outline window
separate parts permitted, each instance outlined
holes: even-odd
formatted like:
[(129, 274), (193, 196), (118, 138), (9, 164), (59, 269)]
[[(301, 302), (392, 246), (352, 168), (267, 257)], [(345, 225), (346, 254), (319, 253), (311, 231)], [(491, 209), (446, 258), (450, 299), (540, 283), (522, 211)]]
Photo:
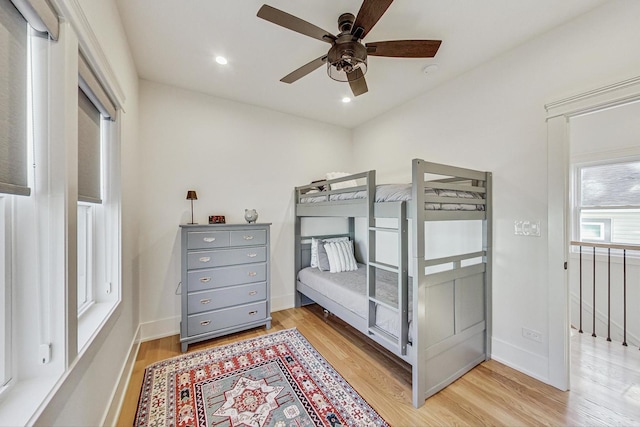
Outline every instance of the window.
[(77, 282), (77, 302), (78, 314), (80, 315), (94, 303), (93, 288), (95, 281), (93, 277), (93, 213), (91, 204), (79, 203), (77, 215), (77, 253), (78, 251), (77, 264), (78, 275)]
[(79, 318), (78, 327), (78, 349), (82, 349), (98, 329), (118, 300), (120, 292), (113, 292), (114, 276), (113, 260), (117, 258), (118, 244), (112, 239), (118, 235), (116, 220), (119, 204), (114, 192), (113, 172), (109, 168), (116, 154), (114, 150), (113, 129), (115, 117), (115, 108), (84, 56), (79, 53), (78, 124), (78, 195), (77, 218), (77, 313)]
[(94, 288), (97, 282), (94, 273), (94, 244), (98, 242), (93, 239), (94, 221), (94, 210), (100, 209), (100, 205), (102, 201), (101, 180), (101, 115), (97, 108), (83, 91), (79, 88), (78, 93), (78, 196), (77, 227), (77, 301), (78, 315), (83, 314), (94, 302)]
[(0, 392), (12, 378), (12, 269), (12, 232), (10, 211), (11, 199), (15, 195), (28, 196), (31, 191), (28, 185), (27, 166), (27, 141), (28, 63), (28, 26), (26, 21), (12, 3), (4, 1), (0, 5), (0, 84)]
[(575, 168), (576, 198), (576, 217), (578, 226), (576, 232), (578, 240), (599, 243), (640, 244), (640, 160), (624, 161), (585, 165), (580, 165)]
[(8, 198), (0, 195), (0, 273), (0, 306), (2, 310), (0, 321), (0, 389), (2, 389), (11, 379), (11, 304), (11, 258), (10, 260), (11, 247), (10, 236)]

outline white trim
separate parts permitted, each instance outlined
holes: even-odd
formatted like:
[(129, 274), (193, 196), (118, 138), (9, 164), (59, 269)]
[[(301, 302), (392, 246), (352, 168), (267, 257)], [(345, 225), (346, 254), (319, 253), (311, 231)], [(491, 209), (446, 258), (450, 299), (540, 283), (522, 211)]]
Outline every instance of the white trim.
[(492, 348), (491, 359), (495, 360), (514, 369), (543, 382), (548, 383), (550, 378), (539, 375), (542, 372), (547, 372), (547, 367), (549, 362), (547, 358), (540, 355), (494, 337), (492, 339)]
[(271, 313), (278, 311), (289, 309), (294, 307), (295, 296), (294, 292), (289, 294), (276, 296), (271, 296), (270, 300), (271, 308)]
[(140, 323), (139, 328), (139, 338), (141, 342), (143, 342), (165, 337), (175, 335), (180, 333), (180, 316), (174, 316), (172, 317), (148, 322)]
[(560, 116), (569, 117), (587, 114), (640, 100), (640, 75), (626, 80), (580, 94), (549, 103), (544, 106), (547, 111), (547, 120)]
[(116, 384), (109, 399), (109, 403), (101, 421), (100, 425), (107, 426), (114, 426), (116, 425), (121, 412), (127, 390), (132, 376), (140, 346), (140, 325), (139, 325), (134, 336), (129, 349), (128, 355), (122, 367)]
[(105, 343), (121, 314), (122, 308), (122, 303), (118, 303), (109, 314), (97, 333), (91, 338), (90, 342), (74, 360), (69, 367), (51, 390), (46, 398), (29, 420), (28, 425), (54, 425), (55, 421), (67, 402), (67, 398), (71, 395), (76, 387), (81, 381), (96, 355)]
[(570, 230), (568, 223), (568, 216), (570, 208), (569, 196), (570, 166), (570, 141), (569, 122), (570, 118), (603, 110), (640, 100), (640, 75), (629, 79), (546, 104), (547, 116), (547, 161), (548, 179), (547, 183), (548, 205), (548, 275), (547, 286), (548, 290), (549, 384), (564, 390), (568, 389), (570, 374), (570, 322), (569, 313), (570, 305), (568, 271), (558, 267), (563, 261), (568, 261)]
[(83, 11), (79, 0), (51, 0), (54, 5), (71, 25), (75, 33), (78, 37), (78, 45), (87, 62), (95, 72), (98, 79), (103, 85), (105, 90), (115, 104), (116, 108), (124, 110), (124, 105), (126, 98), (118, 79), (112, 68), (108, 59), (102, 48), (100, 43), (87, 18)]

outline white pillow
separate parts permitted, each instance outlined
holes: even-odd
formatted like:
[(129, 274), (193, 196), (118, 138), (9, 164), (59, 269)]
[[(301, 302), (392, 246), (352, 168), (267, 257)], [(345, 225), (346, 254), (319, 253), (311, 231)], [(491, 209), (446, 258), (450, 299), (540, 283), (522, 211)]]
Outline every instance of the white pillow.
[[(330, 185), (331, 190), (341, 189), (345, 188), (354, 187), (358, 185), (356, 180), (349, 180), (345, 181), (331, 184)], [(326, 175), (326, 179), (328, 180), (345, 177), (353, 174), (342, 172), (328, 172)]]
[(312, 238), (311, 247), (311, 254), (310, 267), (319, 268), (318, 259), (318, 244), (322, 244), (322, 242), (348, 241), (350, 239), (346, 237), (330, 238), (324, 240), (320, 239)]
[(357, 270), (357, 266), (353, 252), (353, 242), (349, 241), (342, 241), (338, 242), (332, 242), (323, 244), (326, 251), (330, 266), (330, 273), (336, 273), (348, 271), (353, 271)]

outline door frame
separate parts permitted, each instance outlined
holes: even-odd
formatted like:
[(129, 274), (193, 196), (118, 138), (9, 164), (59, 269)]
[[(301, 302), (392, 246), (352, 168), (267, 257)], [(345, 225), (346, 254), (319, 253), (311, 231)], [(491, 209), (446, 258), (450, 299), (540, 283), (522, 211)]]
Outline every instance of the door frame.
[(630, 103), (640, 101), (640, 76), (636, 77), (553, 102), (545, 105), (547, 116), (547, 193), (548, 201), (547, 224), (548, 254), (547, 266), (548, 278), (548, 379), (550, 384), (562, 390), (568, 390), (570, 386), (570, 307), (568, 270), (565, 266), (569, 261), (569, 247), (571, 235), (569, 216), (570, 212), (570, 118)]

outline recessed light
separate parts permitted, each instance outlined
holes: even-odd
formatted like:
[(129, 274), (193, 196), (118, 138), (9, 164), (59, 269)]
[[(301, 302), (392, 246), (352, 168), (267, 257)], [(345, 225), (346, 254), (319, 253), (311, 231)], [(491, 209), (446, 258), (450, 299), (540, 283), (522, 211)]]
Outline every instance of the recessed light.
[(342, 100), (343, 103), (350, 103), (352, 101), (350, 97), (343, 97)]
[(222, 56), (217, 56), (215, 59), (216, 62), (221, 65), (226, 65), (228, 62), (226, 58)]

